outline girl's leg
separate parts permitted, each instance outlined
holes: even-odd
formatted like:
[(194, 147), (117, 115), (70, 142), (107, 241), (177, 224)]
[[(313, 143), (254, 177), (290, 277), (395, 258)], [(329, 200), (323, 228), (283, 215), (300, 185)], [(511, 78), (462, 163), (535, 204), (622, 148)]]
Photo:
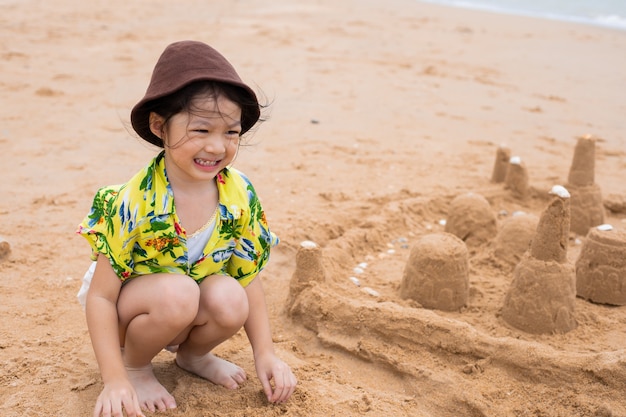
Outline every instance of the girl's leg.
[(155, 274), (134, 278), (122, 288), (118, 301), (118, 312), (120, 323), (120, 339), (124, 347), (124, 361), (131, 381), (137, 393), (141, 406), (151, 411), (163, 411), (176, 406), (175, 400), (158, 381), (152, 372), (151, 361), (163, 348), (180, 334), (187, 332), (197, 315), (200, 292), (197, 283), (189, 277), (183, 275), (165, 274)]
[(246, 375), (243, 369), (210, 353), (218, 345), (231, 337), (241, 329), (248, 317), (248, 302), (245, 290), (236, 280), (228, 276), (216, 275), (205, 278), (200, 285), (200, 303), (198, 313), (193, 327), (185, 341), (180, 344), (177, 354), (176, 361), (181, 368), (207, 379), (214, 383), (229, 388), (234, 389), (246, 380)]

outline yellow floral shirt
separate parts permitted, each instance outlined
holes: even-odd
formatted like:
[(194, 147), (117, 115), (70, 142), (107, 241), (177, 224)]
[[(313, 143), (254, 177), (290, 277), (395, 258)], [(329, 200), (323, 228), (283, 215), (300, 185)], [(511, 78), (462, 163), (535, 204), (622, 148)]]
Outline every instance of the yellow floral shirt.
[(91, 245), (93, 261), (100, 253), (107, 257), (116, 273), (122, 281), (138, 276), (157, 273), (186, 274), (200, 283), (205, 277), (216, 274), (228, 275), (238, 280), (243, 287), (247, 286), (263, 268), (269, 259), (270, 248), (278, 243), (278, 238), (269, 230), (266, 219), (257, 195), (251, 183), (244, 174), (232, 168), (223, 169), (216, 178), (219, 195), (218, 213), (215, 227), (200, 259), (193, 263), (188, 261), (187, 236), (176, 213), (173, 193), (166, 174), (163, 151), (141, 171), (125, 184), (105, 187), (98, 191), (89, 214), (78, 227), (77, 233), (85, 237)]

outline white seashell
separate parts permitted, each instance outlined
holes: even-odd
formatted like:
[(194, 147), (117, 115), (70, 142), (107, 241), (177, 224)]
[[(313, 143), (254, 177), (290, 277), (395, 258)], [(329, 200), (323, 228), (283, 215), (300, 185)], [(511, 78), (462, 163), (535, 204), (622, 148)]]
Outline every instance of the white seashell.
[(564, 187), (560, 185), (554, 185), (549, 193), (550, 194), (556, 195), (561, 198), (570, 198), (570, 194), (565, 187)]
[(438, 221), (439, 225), (444, 226), (445, 226), (447, 222), (446, 219), (442, 219)]
[(602, 231), (609, 231), (613, 230), (613, 226), (609, 224), (604, 224), (597, 226), (597, 230)]
[(514, 211), (512, 214), (512, 217), (523, 215), (527, 214), (526, 213), (526, 212), (519, 210), (518, 211)]
[(509, 159), (510, 164), (519, 165), (521, 164), (521, 157), (517, 156), (514, 156)]
[(575, 245), (581, 245), (582, 243), (582, 241), (578, 238), (577, 237), (574, 241)]
[(362, 291), (367, 294), (375, 297), (379, 297), (380, 295), (381, 294), (369, 287), (364, 287), (363, 286)]
[(358, 278), (354, 277), (349, 277), (350, 280), (358, 287), (360, 287), (360, 280), (359, 282)]
[(396, 251), (394, 249), (390, 249), (386, 252), (389, 254), (395, 254)]
[(358, 267), (363, 269), (367, 268), (368, 264), (366, 262), (362, 262), (358, 264)]
[(300, 246), (304, 248), (309, 249), (315, 248), (318, 246), (315, 242), (306, 240), (300, 243)]
[(362, 274), (364, 271), (364, 269), (357, 267), (356, 266), (353, 270), (354, 273), (358, 274)]

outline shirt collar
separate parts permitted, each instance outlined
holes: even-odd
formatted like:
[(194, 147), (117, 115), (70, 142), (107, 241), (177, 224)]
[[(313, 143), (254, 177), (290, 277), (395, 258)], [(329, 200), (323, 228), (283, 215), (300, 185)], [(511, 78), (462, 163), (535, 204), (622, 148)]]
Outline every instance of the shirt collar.
[[(240, 207), (241, 202), (246, 200), (241, 198), (243, 193), (247, 198), (247, 189), (242, 189), (241, 184), (235, 184), (235, 180), (232, 175), (238, 171), (229, 168), (225, 168), (215, 177), (219, 195), (219, 214), (222, 220), (234, 220), (238, 219), (242, 216), (244, 207)], [(154, 211), (155, 215), (174, 214), (174, 195), (166, 173), (165, 165), (164, 150), (153, 161), (153, 162), (147, 169), (152, 170), (152, 187), (154, 194)]]
[(147, 168), (152, 170), (152, 175), (154, 198), (154, 211), (155, 215), (172, 214), (174, 211), (174, 195), (167, 177), (165, 169), (165, 165), (164, 150), (153, 160), (153, 163)]

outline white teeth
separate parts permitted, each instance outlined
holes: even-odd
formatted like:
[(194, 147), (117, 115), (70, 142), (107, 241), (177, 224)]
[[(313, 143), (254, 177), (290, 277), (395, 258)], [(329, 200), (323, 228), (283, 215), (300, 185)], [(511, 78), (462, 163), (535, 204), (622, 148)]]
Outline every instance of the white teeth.
[(213, 166), (217, 165), (218, 161), (210, 161), (199, 159), (195, 159), (195, 162), (203, 166)]

